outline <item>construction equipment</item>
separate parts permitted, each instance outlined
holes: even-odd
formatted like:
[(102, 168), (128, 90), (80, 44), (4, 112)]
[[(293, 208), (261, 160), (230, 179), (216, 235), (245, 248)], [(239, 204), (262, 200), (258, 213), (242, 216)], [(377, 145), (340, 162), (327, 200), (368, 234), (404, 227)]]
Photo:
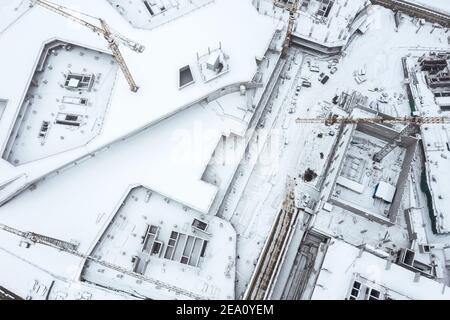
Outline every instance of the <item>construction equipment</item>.
[[(138, 88), (120, 51), (117, 42), (119, 42), (136, 52), (141, 53), (145, 50), (144, 46), (117, 33), (113, 33), (107, 23), (103, 19), (91, 16), (57, 4), (51, 2), (47, 0), (30, 0), (32, 4), (36, 4), (82, 25), (103, 36), (108, 43), (108, 46), (117, 62), (127, 81), (132, 92), (137, 92)], [(100, 23), (100, 27), (84, 20), (68, 12), (71, 11), (91, 18), (96, 20)]]
[(338, 117), (336, 114), (327, 118), (300, 118), (296, 119), (296, 123), (323, 123), (327, 125), (340, 124), (350, 124), (367, 123), (390, 124), (400, 123), (406, 125), (396, 136), (392, 141), (387, 143), (384, 147), (374, 154), (373, 160), (380, 163), (388, 154), (394, 150), (401, 141), (402, 137), (405, 137), (417, 132), (420, 125), (429, 124), (450, 124), (450, 117), (429, 117), (413, 116), (385, 118), (364, 118)]
[(387, 143), (383, 148), (374, 154), (373, 159), (373, 160), (377, 162), (381, 162), (388, 154), (396, 148), (397, 144), (401, 142), (401, 138), (407, 136), (411, 135), (415, 131), (417, 130), (417, 125), (412, 123), (410, 123), (404, 127), (392, 141)]
[[(78, 251), (78, 244), (76, 244), (62, 240), (53, 238), (32, 232), (26, 232), (0, 223), (0, 231), (4, 231), (17, 236), (21, 238), (30, 244), (38, 244), (49, 247), (68, 254), (81, 258), (87, 262), (98, 263), (99, 265), (116, 271), (123, 275), (127, 275), (152, 284), (156, 286), (156, 288), (162, 288), (193, 299), (204, 299), (203, 297), (180, 287), (175, 286), (157, 279), (152, 278), (136, 273), (116, 264), (103, 260), (100, 257), (88, 255)], [(67, 279), (59, 276), (54, 276), (63, 281), (67, 281)]]
[(284, 43), (283, 42), (282, 56), (285, 57), (287, 53), (287, 51), (290, 45), (294, 28), (294, 25), (297, 18), (296, 17), (299, 1), (300, 0), (293, 0), (293, 1), (287, 4), (286, 7), (289, 12), (289, 17), (286, 36)]

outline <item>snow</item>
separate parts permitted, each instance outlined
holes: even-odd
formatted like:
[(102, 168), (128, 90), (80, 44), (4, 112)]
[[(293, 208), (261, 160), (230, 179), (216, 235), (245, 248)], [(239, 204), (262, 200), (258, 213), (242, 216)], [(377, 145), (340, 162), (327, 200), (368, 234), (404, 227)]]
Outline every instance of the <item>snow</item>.
[[(71, 45), (69, 50), (66, 43), (50, 42), (45, 49), (47, 56), (42, 56), (45, 62), (33, 76), (33, 80), (38, 86), (31, 86), (27, 92), (27, 96), (14, 129), (17, 134), (8, 143), (5, 158), (16, 166), (28, 162), (55, 155), (59, 153), (85, 145), (101, 132), (112, 89), (118, 72), (118, 67), (111, 55), (102, 53)], [(92, 88), (79, 92), (73, 89), (66, 89), (65, 84), (69, 74), (83, 75), (92, 79)], [(66, 124), (65, 115), (73, 115), (78, 117), (77, 122), (79, 126), (59, 124), (55, 121), (59, 120)], [(78, 88), (80, 81), (77, 77), (72, 77), (68, 82), (67, 86), (71, 88)], [(86, 104), (71, 101), (64, 102), (68, 99), (85, 99)], [(45, 122), (48, 129), (42, 129)]]
[[(296, 116), (307, 118), (317, 116), (324, 116), (328, 111), (323, 103), (317, 104), (318, 100), (330, 101), (335, 94), (352, 87), (368, 95), (370, 100), (378, 100), (383, 92), (388, 96), (388, 104), (379, 104), (379, 111), (395, 115), (409, 115), (410, 111), (403, 87), (403, 74), (401, 66), (401, 57), (410, 53), (422, 52), (430, 48), (445, 48), (446, 38), (444, 31), (436, 31), (430, 36), (431, 25), (428, 24), (416, 35), (414, 25), (405, 21), (395, 33), (392, 12), (378, 6), (369, 8), (369, 16), (370, 26), (365, 35), (354, 39), (350, 44), (338, 65), (338, 72), (332, 75), (325, 87), (316, 82), (316, 74), (304, 70), (300, 77), (312, 81), (313, 87), (302, 90), (298, 98)], [(250, 257), (257, 257), (254, 243), (260, 244), (264, 239), (262, 226), (266, 221), (258, 222), (263, 217), (267, 217), (276, 211), (283, 198), (283, 179), (279, 178), (288, 172), (297, 175), (310, 166), (319, 174), (323, 170), (327, 160), (319, 158), (319, 150), (325, 154), (329, 154), (333, 139), (314, 139), (320, 131), (328, 138), (328, 130), (313, 124), (290, 125), (285, 134), (291, 136), (291, 141), (285, 152), (295, 152), (294, 158), (298, 161), (298, 165), (288, 165), (283, 161), (272, 161), (270, 167), (256, 168), (247, 183), (246, 169), (234, 184), (236, 188), (228, 199), (239, 198), (242, 186), (246, 186), (237, 209), (224, 212), (226, 216), (234, 215), (231, 221), (240, 230), (240, 224), (248, 225), (246, 221), (252, 223), (246, 230), (257, 230), (249, 238), (238, 240), (238, 252), (249, 252), (244, 259), (237, 259), (238, 282), (237, 286), (238, 294), (246, 287), (246, 281), (252, 269)], [(316, 218), (314, 226), (324, 233), (341, 238), (355, 246), (367, 243), (386, 252), (394, 251), (399, 247), (406, 247), (410, 245), (402, 214), (399, 214), (395, 225), (388, 227), (335, 206), (331, 211), (320, 211)], [(359, 86), (353, 81), (353, 72), (362, 68), (366, 71), (367, 81)], [(366, 194), (366, 199), (357, 202), (368, 205), (373, 202), (374, 185)], [(327, 61), (313, 58), (311, 63), (317, 62), (321, 70), (327, 72)], [(386, 175), (392, 175), (389, 165), (394, 161), (386, 159)], [(250, 218), (258, 210), (265, 210), (255, 221)], [(403, 151), (398, 148), (390, 157), (397, 158)], [(386, 141), (377, 141), (380, 148)], [(246, 245), (251, 238), (253, 245)], [(280, 114), (281, 123), (284, 117)], [(361, 113), (360, 117), (368, 117)], [(286, 102), (290, 103), (289, 95)], [(306, 113), (311, 108), (311, 114)], [(370, 154), (366, 159), (371, 160)]]
[[(24, 299), (36, 299), (40, 300), (49, 299), (66, 299), (70, 300), (87, 299), (99, 300), (132, 299), (130, 296), (92, 286), (86, 283), (81, 283), (71, 276), (77, 268), (77, 261), (66, 254), (57, 252), (53, 249), (38, 245), (33, 246), (27, 249), (19, 246), (19, 238), (15, 236), (1, 233), (0, 258), (1, 260), (0, 269), (2, 276), (1, 285)], [(66, 268), (65, 273), (58, 276), (52, 273), (52, 265), (39, 266), (29, 261), (30, 255), (44, 255), (50, 260), (65, 263)]]
[(383, 197), (374, 198), (375, 189), (381, 184), (380, 194), (389, 198), (390, 193), (394, 194), (391, 189), (387, 194), (380, 180), (388, 181), (393, 184), (397, 184), (401, 170), (405, 155), (405, 149), (401, 147), (397, 147), (383, 159), (380, 165), (375, 165), (371, 157), (385, 145), (386, 141), (377, 138), (356, 129), (350, 137), (350, 144), (348, 139), (342, 139), (348, 144), (347, 151), (333, 162), (333, 166), (339, 170), (336, 186), (331, 194), (331, 199), (346, 205), (365, 212), (379, 216), (385, 216), (390, 209), (390, 205), (379, 199)]
[[(143, 269), (143, 275), (152, 278), (156, 277), (160, 281), (191, 292), (202, 298), (215, 299), (233, 299), (234, 293), (236, 235), (234, 230), (228, 222), (213, 216), (206, 216), (199, 213), (178, 203), (165, 199), (160, 195), (144, 188), (136, 188), (131, 191), (98, 242), (90, 255), (95, 256), (131, 271), (133, 266), (132, 258), (136, 256), (140, 259), (139, 265), (144, 265), (147, 258), (146, 254), (142, 252), (142, 248), (147, 226), (154, 226), (159, 228), (155, 241), (161, 241), (162, 249), (159, 255), (153, 254), (148, 256), (149, 262)], [(97, 263), (88, 263), (83, 267), (82, 278), (91, 283), (95, 283), (105, 287), (122, 288), (132, 294), (135, 290), (148, 297), (153, 298), (159, 296), (158, 287), (140, 285), (135, 287), (134, 282), (118, 279), (116, 270), (106, 269)], [(173, 258), (169, 258), (168, 246), (172, 232), (179, 232), (179, 237), (175, 244)], [(206, 223), (208, 227), (206, 232), (195, 230), (191, 227), (194, 218)], [(181, 256), (186, 257), (186, 264), (180, 262)], [(206, 248), (204, 255), (200, 257), (202, 248)]]
[(213, 0), (178, 0), (175, 2), (168, 0), (160, 0), (156, 2), (152, 1), (146, 1), (149, 5), (150, 10), (145, 6), (143, 1), (139, 0), (130, 0), (125, 3), (125, 2), (118, 0), (108, 0), (124, 18), (137, 28), (141, 28), (151, 30), (185, 15), (194, 10), (213, 2)]
[(446, 0), (407, 0), (408, 2), (415, 3), (422, 5), (426, 7), (432, 8), (439, 12), (444, 12), (442, 13), (450, 14), (450, 3)]
[(434, 300), (446, 300), (450, 299), (450, 290), (443, 285), (437, 282), (421, 276), (418, 282), (414, 281), (415, 273), (399, 266), (393, 263), (387, 268), (387, 260), (378, 257), (366, 251), (361, 253), (359, 249), (344, 242), (339, 240), (332, 240), (326, 254), (312, 298), (314, 300), (326, 300), (333, 299), (342, 300), (346, 298), (353, 282), (355, 276), (361, 277), (367, 279), (370, 283), (380, 285), (386, 288), (388, 293), (392, 296), (400, 295), (399, 299)]
[[(433, 201), (433, 208), (436, 219), (438, 233), (446, 233), (450, 232), (450, 221), (446, 213), (450, 203), (443, 190), (447, 190), (450, 186), (448, 179), (442, 178), (450, 175), (447, 143), (449, 140), (449, 132), (450, 127), (447, 123), (442, 125), (424, 125), (421, 130), (425, 155), (425, 164), (427, 172), (427, 179)], [(427, 85), (424, 73), (419, 70), (416, 70), (414, 66), (417, 62), (418, 56), (413, 56), (407, 59), (407, 64), (409, 69), (410, 75), (416, 74), (417, 84), (412, 84), (411, 89), (417, 110), (423, 115), (428, 116), (440, 116), (444, 115), (439, 106), (437, 105), (433, 94)]]
[(339, 176), (337, 179), (337, 184), (338, 184), (345, 187), (346, 188), (356, 192), (360, 194), (363, 193), (364, 189), (364, 185), (361, 184), (346, 178), (342, 176)]
[[(194, 217), (208, 222), (212, 240), (210, 250), (198, 269), (153, 257), (146, 275), (203, 297), (228, 299), (241, 297), (251, 276), (270, 227), (284, 197), (286, 176), (296, 177), (299, 181), (308, 167), (319, 175), (309, 183), (299, 182), (303, 190), (311, 193), (309, 201), (319, 200), (319, 187), (324, 177), (330, 151), (337, 138), (336, 128), (315, 124), (297, 125), (295, 118), (325, 116), (332, 108), (330, 101), (335, 94), (352, 87), (362, 91), (373, 101), (384, 95), (388, 103), (379, 103), (379, 111), (394, 115), (405, 115), (410, 113), (402, 82), (401, 56), (448, 48), (445, 30), (437, 29), (430, 35), (431, 23), (416, 32), (417, 27), (406, 17), (395, 33), (392, 12), (377, 6), (369, 7), (366, 34), (352, 39), (326, 85), (322, 85), (303, 63), (308, 59), (326, 74), (328, 60), (302, 55), (287, 59), (287, 65), (269, 103), (271, 112), (263, 112), (262, 122), (249, 122), (255, 114), (247, 109), (261, 98), (278, 57), (275, 51), (265, 52), (281, 20), (259, 15), (248, 0), (217, 0), (183, 15), (167, 17), (167, 22), (149, 30), (134, 28), (106, 1), (59, 0), (59, 2), (97, 16), (100, 11), (114, 29), (148, 47), (142, 55), (123, 48), (123, 54), (141, 90), (131, 94), (122, 74), (118, 75), (100, 135), (87, 144), (50, 157), (16, 166), (0, 159), (0, 201), (7, 199), (29, 184), (34, 185), (0, 208), (0, 222), (24, 231), (31, 231), (78, 244), (80, 253), (100, 255), (128, 270), (132, 267), (130, 257), (140, 251), (139, 237), (145, 230), (145, 216), (149, 223), (161, 226), (161, 240), (166, 243), (171, 229), (178, 229), (191, 233), (190, 225)], [(448, 289), (438, 282), (423, 278), (413, 283), (414, 274), (394, 264), (385, 271), (386, 261), (368, 252), (357, 258), (360, 250), (355, 247), (364, 244), (372, 251), (385, 253), (411, 246), (403, 215), (399, 215), (395, 225), (387, 227), (326, 202), (314, 218), (315, 229), (346, 241), (331, 241), (313, 298), (345, 298), (356, 272), (367, 278), (380, 274), (378, 282), (405, 297), (418, 298), (448, 298)], [(114, 270), (98, 271), (105, 266), (38, 244), (22, 247), (20, 238), (2, 231), (0, 235), (0, 251), (2, 285), (21, 295), (40, 299), (53, 280), (56, 289), (51, 298), (118, 298), (131, 296), (110, 291), (93, 284), (120, 289), (139, 297), (171, 299), (181, 297), (176, 293), (158, 289), (154, 282)], [(0, 121), (0, 143), (5, 144), (23, 98), (43, 43), (56, 37), (94, 50), (107, 51), (104, 41), (89, 31), (40, 8), (33, 8), (0, 33), (0, 45), (12, 48), (0, 53), (0, 68), (13, 75), (10, 79), (0, 79), (0, 101), (8, 101)], [(204, 82), (196, 58), (220, 45), (228, 59), (229, 71)], [(247, 96), (234, 91), (222, 96), (220, 90), (230, 85), (237, 87), (252, 80), (258, 70), (255, 58), (266, 55), (260, 66), (263, 87), (254, 92), (247, 88)], [(190, 65), (196, 83), (178, 89), (179, 68)], [(347, 200), (373, 206), (373, 182), (363, 197), (355, 199), (354, 192), (346, 194)], [(140, 186), (153, 192), (153, 199), (146, 203), (144, 193), (138, 194), (128, 203), (123, 202), (130, 190)], [(422, 244), (427, 240), (423, 221), (414, 216), (414, 224)], [(29, 41), (15, 41), (16, 35), (26, 32), (31, 24), (38, 26)], [(354, 82), (354, 71), (365, 70), (367, 81), (359, 85)], [(302, 88), (299, 94), (294, 89), (303, 80), (311, 81), (312, 88)], [(437, 253), (442, 268), (446, 261), (443, 243)], [(17, 63), (13, 52), (28, 52), (27, 58)], [(7, 6), (0, 6), (0, 14), (16, 17)], [(398, 147), (389, 157), (399, 158), (403, 151)], [(396, 180), (396, 174), (388, 171), (383, 178)], [(388, 158), (389, 169), (398, 168), (394, 160)], [(375, 148), (363, 155), (368, 161)], [(331, 185), (324, 189), (322, 195), (331, 193)], [(302, 231), (296, 234), (296, 240), (301, 241)], [(27, 275), (16, 281), (17, 273)], [(91, 283), (78, 281), (83, 276)], [(265, 130), (254, 130), (263, 124)], [(384, 143), (371, 138), (380, 146)], [(419, 208), (413, 215), (422, 214)]]
[(390, 184), (383, 181), (380, 181), (380, 182), (377, 186), (375, 197), (382, 199), (387, 202), (391, 203), (393, 199), (396, 190), (395, 186), (393, 186)]
[[(227, 122), (210, 110), (199, 105), (180, 113), (168, 120), (164, 124), (153, 127), (129, 139), (112, 146), (90, 159), (78, 162), (74, 167), (62, 170), (38, 184), (36, 190), (26, 192), (19, 196), (20, 201), (13, 201), (0, 208), (0, 212), (5, 213), (3, 221), (14, 224), (18, 223), (38, 232), (54, 234), (56, 238), (67, 238), (84, 239), (89, 243), (88, 233), (96, 231), (89, 228), (74, 228), (74, 225), (94, 223), (101, 213), (106, 213), (101, 222), (109, 216), (129, 185), (140, 184), (202, 212), (207, 212), (215, 196), (216, 187), (200, 180), (204, 169), (223, 132), (227, 131)], [(56, 231), (44, 221), (51, 221), (55, 225), (66, 225), (68, 229), (62, 228)], [(30, 216), (29, 212), (37, 212)], [(48, 203), (53, 205), (48, 209)], [(114, 171), (113, 180), (111, 175)]]
[(348, 42), (351, 35), (351, 30), (350, 26), (356, 14), (364, 8), (366, 0), (354, 0), (350, 1), (342, 0), (335, 0), (325, 21), (321, 22), (322, 14), (318, 14), (319, 10), (324, 6), (317, 1), (311, 1), (305, 10), (303, 6), (300, 6), (298, 22), (294, 30), (294, 35), (327, 46), (343, 46)]
[[(37, 163), (24, 166), (21, 171), (29, 175), (29, 182), (48, 173), (49, 168), (57, 168), (101, 148), (123, 136), (132, 134), (194, 104), (216, 90), (228, 85), (251, 81), (257, 69), (255, 56), (263, 56), (276, 28), (274, 23), (266, 17), (259, 15), (249, 1), (231, 0), (219, 0), (170, 23), (151, 31), (134, 29), (105, 1), (95, 0), (86, 5), (84, 1), (60, 1), (60, 3), (95, 16), (100, 11), (112, 28), (145, 45), (147, 49), (141, 55), (126, 49), (122, 52), (141, 90), (137, 94), (130, 91), (122, 74), (117, 79), (101, 134), (85, 146)], [(106, 42), (85, 28), (37, 6), (0, 36), (0, 46), (11, 49), (0, 53), (0, 68), (6, 73), (14, 76), (0, 79), (0, 97), (9, 101), (1, 122), (8, 125), (0, 125), (0, 140), (4, 146), (26, 89), (27, 83), (44, 42), (56, 38), (98, 50), (105, 50)], [(204, 52), (220, 43), (229, 56), (230, 70), (224, 75), (208, 83), (197, 81), (194, 85), (178, 90), (178, 69), (190, 63), (194, 78), (200, 77), (196, 64), (196, 52)], [(16, 34), (26, 34), (29, 25), (37, 25), (34, 36), (25, 41), (16, 41)], [(19, 62), (11, 56), (13, 52), (27, 52), (28, 59)], [(228, 16), (234, 16), (235, 23), (229, 24)], [(23, 188), (18, 183), (11, 190)], [(45, 24), (37, 23), (43, 19), (47, 20)], [(203, 27), (208, 26), (207, 33)]]
[(25, 14), (30, 10), (29, 2), (22, 0), (2, 0), (0, 4), (0, 15), (2, 18), (0, 21), (0, 36), (4, 32), (16, 22)]
[(442, 107), (446, 107), (450, 106), (450, 97), (437, 97), (436, 99), (435, 97), (436, 103), (436, 104)]

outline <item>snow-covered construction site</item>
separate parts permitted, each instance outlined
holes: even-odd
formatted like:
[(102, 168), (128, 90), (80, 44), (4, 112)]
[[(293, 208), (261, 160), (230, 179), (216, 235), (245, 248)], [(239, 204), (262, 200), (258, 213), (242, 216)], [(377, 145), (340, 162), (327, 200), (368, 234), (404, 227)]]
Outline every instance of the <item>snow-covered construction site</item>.
[(0, 114), (0, 299), (79, 300), (207, 299), (212, 300), (379, 300), (450, 299), (450, 199), (446, 192), (450, 186), (450, 5), (447, 1), (403, 0), (127, 0), (2, 0), (0, 8)]

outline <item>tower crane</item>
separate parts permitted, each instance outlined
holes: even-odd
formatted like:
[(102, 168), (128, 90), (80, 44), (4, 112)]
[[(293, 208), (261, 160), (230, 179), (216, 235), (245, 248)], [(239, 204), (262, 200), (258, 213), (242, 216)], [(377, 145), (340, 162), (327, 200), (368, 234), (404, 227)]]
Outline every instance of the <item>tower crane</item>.
[[(90, 16), (51, 2), (47, 0), (30, 0), (32, 4), (36, 4), (51, 11), (82, 25), (90, 29), (94, 32), (103, 36), (108, 43), (108, 46), (117, 62), (127, 81), (132, 92), (137, 92), (138, 88), (128, 67), (119, 49), (118, 42), (123, 44), (135, 52), (141, 53), (146, 49), (143, 45), (119, 34), (112, 32), (106, 21), (100, 18)], [(70, 13), (67, 11), (72, 11), (89, 17), (99, 21), (100, 26), (97, 26)]]
[(418, 116), (394, 117), (390, 119), (382, 118), (363, 118), (341, 117), (335, 115), (327, 118), (297, 118), (295, 123), (323, 123), (327, 125), (340, 124), (376, 123), (383, 124), (388, 124), (401, 123), (406, 125), (391, 141), (387, 143), (377, 152), (373, 155), (373, 160), (380, 163), (388, 154), (394, 150), (401, 141), (402, 137), (408, 136), (418, 131), (418, 126), (426, 124), (450, 124), (450, 117), (426, 117)]
[(401, 141), (402, 137), (408, 136), (414, 133), (417, 128), (417, 126), (412, 123), (409, 123), (399, 132), (393, 140), (387, 143), (377, 152), (373, 155), (373, 160), (377, 162), (381, 162), (386, 156), (394, 150)]

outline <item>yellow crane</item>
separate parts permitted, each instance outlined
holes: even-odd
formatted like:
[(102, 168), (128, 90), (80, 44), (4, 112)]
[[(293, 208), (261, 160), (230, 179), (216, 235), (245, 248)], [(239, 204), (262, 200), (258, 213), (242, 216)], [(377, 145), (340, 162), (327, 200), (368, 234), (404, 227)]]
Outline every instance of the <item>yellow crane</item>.
[(363, 118), (341, 117), (334, 115), (327, 118), (297, 118), (296, 123), (323, 123), (326, 125), (341, 124), (346, 125), (350, 124), (367, 123), (392, 124), (397, 123), (401, 123), (406, 125), (396, 136), (393, 140), (387, 143), (377, 152), (373, 155), (373, 160), (380, 163), (389, 153), (395, 149), (401, 138), (409, 135), (415, 132), (420, 125), (431, 124), (450, 124), (450, 117), (432, 117), (412, 116), (385, 118)]
[[(127, 81), (132, 92), (137, 92), (138, 88), (128, 67), (119, 49), (118, 42), (123, 44), (135, 52), (142, 53), (146, 47), (138, 43), (119, 34), (112, 32), (106, 21), (100, 18), (94, 17), (88, 15), (51, 2), (47, 0), (30, 0), (32, 4), (36, 4), (51, 11), (82, 25), (103, 36), (108, 43), (108, 46), (117, 62)], [(68, 12), (68, 11), (76, 12), (94, 19), (100, 23), (99, 27)]]

